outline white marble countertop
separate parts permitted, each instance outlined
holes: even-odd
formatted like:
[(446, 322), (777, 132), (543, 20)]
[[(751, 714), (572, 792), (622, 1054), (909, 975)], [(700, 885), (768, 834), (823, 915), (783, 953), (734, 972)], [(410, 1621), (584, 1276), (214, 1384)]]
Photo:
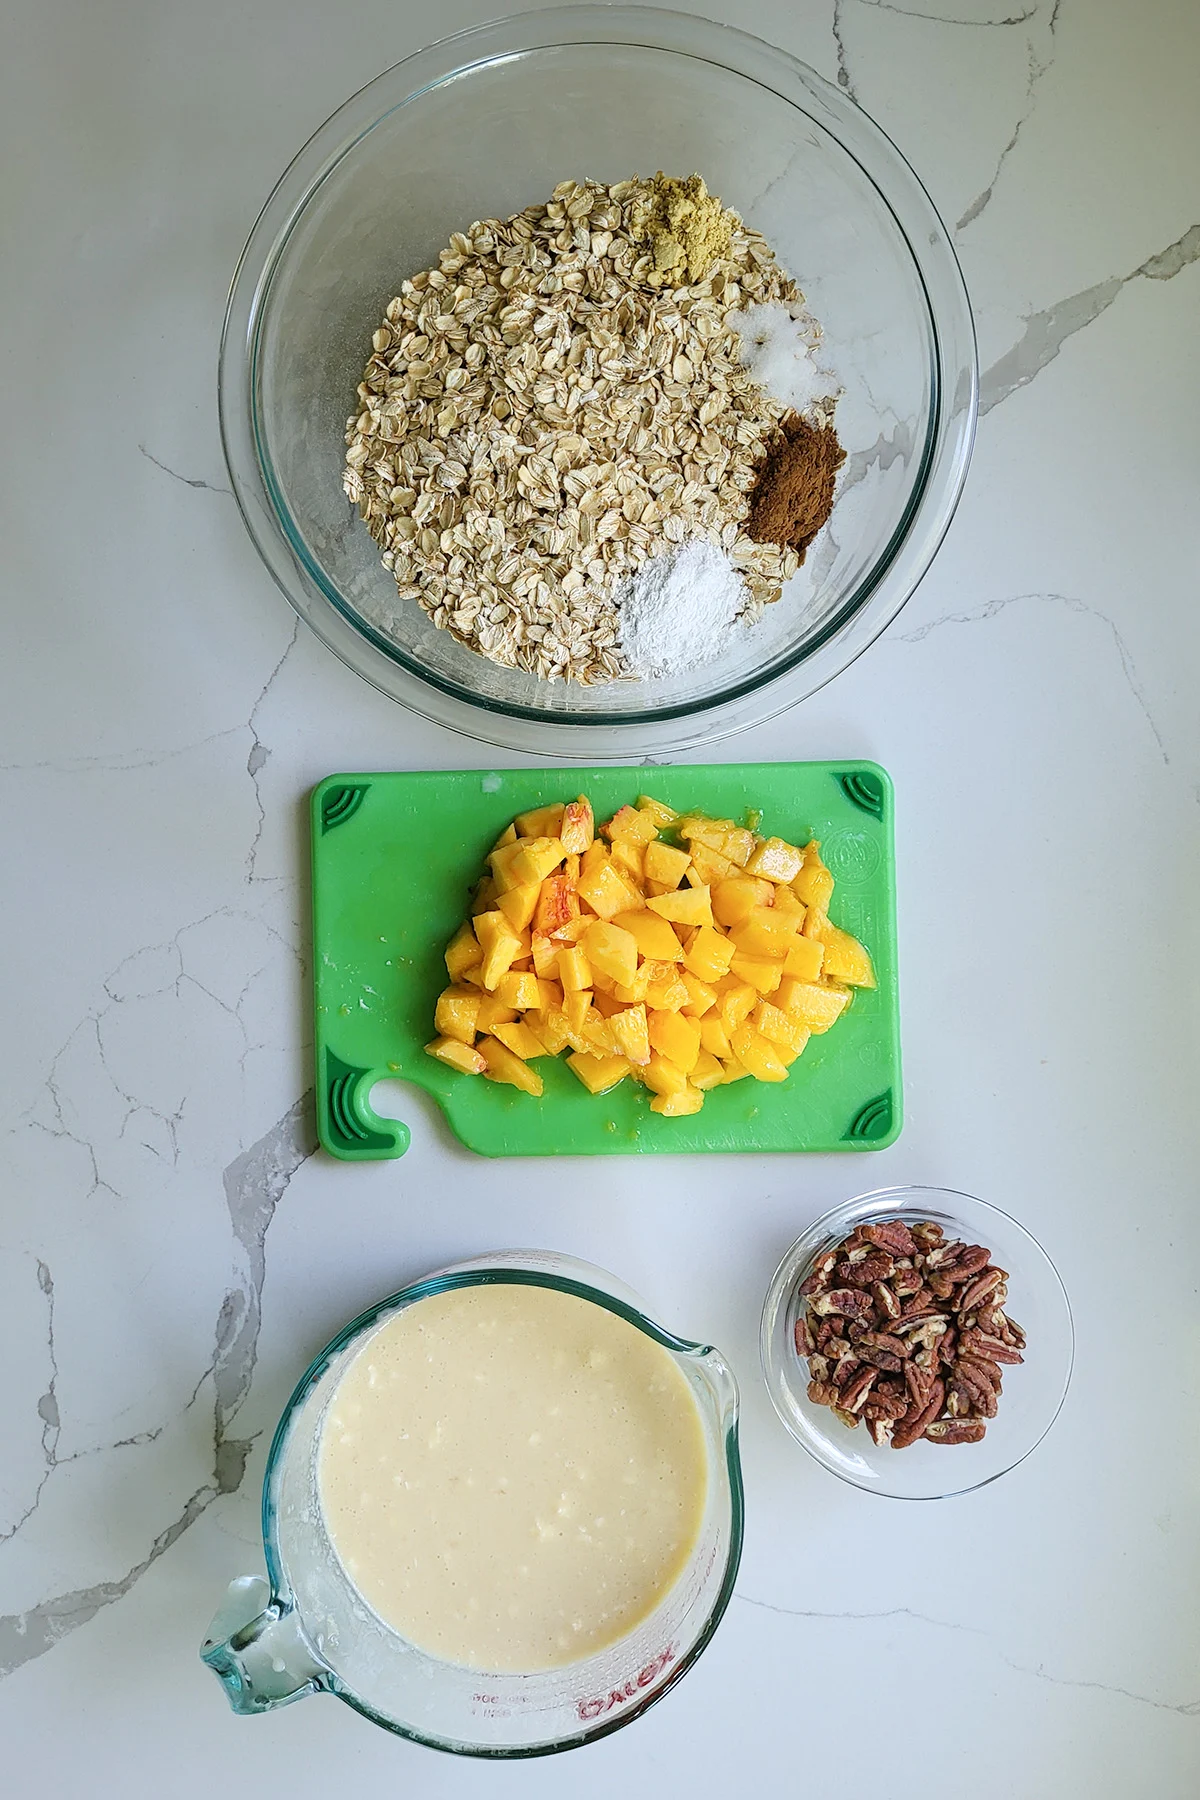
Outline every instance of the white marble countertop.
[[(2, 674), (5, 965), (0, 1438), (0, 1722), (6, 1790), (14, 1795), (196, 1798), (220, 1786), (318, 1796), (359, 1786), (436, 1796), (780, 1793), (866, 1791), (894, 1800), (1191, 1799), (1200, 1788), (1200, 1484), (1195, 1117), (1196, 758), (1200, 15), (1187, 0), (772, 0), (707, 8), (785, 45), (853, 93), (909, 154), (951, 224), (978, 313), (985, 399), (971, 481), (946, 545), (915, 599), (868, 656), (801, 710), (721, 748), (725, 757), (877, 756), (897, 781), (907, 1123), (898, 1145), (874, 1157), (481, 1163), (455, 1147), (428, 1106), (412, 1100), (412, 1151), (400, 1162), (344, 1167), (311, 1152), (301, 796), (330, 769), (511, 763), (409, 716), (348, 673), (298, 624), (257, 561), (227, 491), (213, 411), (215, 351), (226, 281), (257, 206), (298, 144), (350, 91), (428, 37), (487, 16), (496, 0), (451, 0), (436, 16), (403, 0), (162, 0), (155, 6), (17, 0), (3, 64), (6, 649)], [(553, 1245), (610, 1266), (647, 1294), (666, 1322), (719, 1342), (742, 1374), (749, 1525), (737, 1595), (714, 1643), (688, 1680), (640, 1724), (567, 1761), (484, 1767), (395, 1742), (329, 1699), (239, 1721), (195, 1652), (227, 1579), (262, 1567), (256, 1512), (266, 1440), (294, 1376), (343, 1318), (427, 1267), (504, 1243)], [(850, 1491), (806, 1460), (777, 1425), (756, 1375), (756, 1315), (774, 1261), (803, 1224), (841, 1196), (894, 1180), (957, 1185), (1016, 1211), (1059, 1262), (1075, 1305), (1079, 1356), (1068, 1408), (1036, 1456), (993, 1488), (939, 1507), (907, 1507)]]

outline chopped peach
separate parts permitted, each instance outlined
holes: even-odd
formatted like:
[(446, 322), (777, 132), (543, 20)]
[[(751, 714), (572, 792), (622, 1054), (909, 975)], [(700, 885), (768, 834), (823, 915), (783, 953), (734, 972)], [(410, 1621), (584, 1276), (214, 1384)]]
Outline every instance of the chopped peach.
[(692, 925), (712, 924), (713, 920), (710, 899), (710, 890), (705, 884), (654, 897), (647, 901), (648, 908), (670, 922)]
[(625, 805), (618, 809), (610, 821), (601, 828), (603, 834), (614, 845), (619, 839), (629, 839), (643, 846), (657, 836), (659, 827), (647, 813)]
[(760, 840), (745, 866), (747, 874), (764, 877), (776, 883), (786, 884), (794, 880), (804, 863), (804, 855), (801, 850), (776, 836), (765, 840)]
[(787, 1075), (787, 1065), (783, 1063), (772, 1044), (748, 1023), (739, 1027), (731, 1036), (732, 1049), (736, 1058), (754, 1078), (763, 1081), (777, 1082), (785, 1080)]
[(577, 945), (559, 951), (558, 960), (558, 977), (565, 994), (591, 989), (592, 984), (592, 974), (589, 961), (583, 950)]
[(605, 920), (612, 920), (618, 913), (639, 909), (642, 898), (608, 858), (589, 874), (586, 866), (587, 860), (585, 856), (577, 892), (596, 915)]
[(851, 993), (845, 988), (792, 981), (786, 995), (785, 1011), (815, 1034), (820, 1034), (830, 1029), (849, 1003)]
[(731, 972), (749, 984), (761, 994), (771, 993), (779, 984), (782, 974), (782, 959), (776, 959), (736, 954), (731, 961)]
[(678, 1011), (688, 1003), (688, 991), (680, 978), (677, 966), (663, 961), (648, 961), (642, 965), (647, 975), (645, 998), (648, 1007), (664, 1011)]
[(514, 884), (529, 882), (541, 882), (555, 870), (562, 861), (566, 853), (559, 838), (541, 837), (522, 846), (509, 864), (508, 871)]
[(699, 1112), (703, 1104), (703, 1094), (694, 1086), (687, 1084), (679, 1092), (668, 1094), (657, 1094), (650, 1102), (650, 1110), (660, 1115), (672, 1118), (691, 1115)]
[(522, 1060), (527, 1061), (547, 1054), (545, 1046), (538, 1035), (522, 1020), (505, 1023), (497, 1023), (493, 1028), (493, 1036)]
[(569, 1042), (569, 1026), (562, 1008), (554, 1007), (543, 1012), (528, 1015), (526, 1021), (528, 1027), (539, 1039), (546, 1054), (557, 1057)]
[(731, 928), (730, 937), (740, 955), (783, 958), (794, 940), (798, 926), (802, 921), (794, 914), (781, 913), (776, 907), (766, 908), (755, 907), (738, 925)]
[(486, 1066), (484, 1072), (486, 1078), (498, 1083), (513, 1086), (535, 1097), (540, 1097), (544, 1090), (543, 1078), (509, 1048), (494, 1037), (484, 1037), (479, 1046), (479, 1052)]
[(660, 966), (644, 961), (639, 968), (632, 983), (627, 985), (615, 985), (612, 996), (622, 1005), (636, 1005), (645, 1002), (648, 988), (651, 977), (649, 972), (653, 967)]
[(515, 822), (515, 834), (528, 839), (559, 837), (565, 809), (563, 803), (554, 803), (517, 815)]
[(460, 1040), (447, 1037), (440, 1037), (424, 1046), (426, 1053), (460, 1072), (475, 1075), (484, 1073), (486, 1065), (484, 1056)]
[(609, 1014), (609, 1030), (617, 1050), (626, 1057), (631, 1064), (643, 1066), (649, 1062), (651, 1050), (648, 1034), (646, 1009), (644, 1005), (635, 1005)]
[(476, 1024), (477, 1031), (483, 1033), (491, 1032), (496, 1022), (509, 1022), (517, 1017), (514, 1009), (501, 1003), (494, 994), (485, 993), (480, 996), (480, 1002)]
[(801, 868), (790, 884), (793, 894), (807, 907), (814, 907), (823, 911), (827, 906), (834, 889), (834, 878), (821, 859), (819, 845), (815, 840), (809, 842), (802, 851), (803, 862)]
[(454, 1039), (473, 1046), (482, 996), (473, 987), (451, 986), (441, 993), (435, 1007), (435, 1028), (442, 1037)]
[(575, 990), (564, 993), (564, 1011), (568, 1022), (573, 1031), (581, 1031), (592, 1004), (592, 993), (587, 990)]
[(594, 840), (594, 816), (590, 801), (584, 796), (580, 796), (577, 800), (568, 804), (564, 812), (559, 836), (567, 853), (580, 855), (588, 850)]
[(630, 1064), (624, 1057), (615, 1055), (601, 1056), (577, 1052), (567, 1057), (568, 1066), (592, 1095), (602, 1094), (618, 1084), (630, 1071)]
[(653, 1048), (669, 1061), (686, 1073), (693, 1068), (700, 1051), (700, 1033), (699, 1022), (678, 1012), (667, 1012), (655, 1010), (648, 1013), (648, 1037)]
[(822, 972), (825, 948), (821, 942), (802, 936), (794, 940), (788, 950), (784, 963), (784, 976), (797, 978), (802, 981), (815, 981)]
[(482, 984), (489, 991), (494, 991), (503, 975), (511, 968), (512, 964), (522, 952), (522, 940), (503, 913), (495, 910), (477, 916), (474, 922), (475, 932), (483, 951), (481, 974)]
[(696, 1062), (690, 1074), (691, 1085), (701, 1091), (707, 1091), (722, 1084), (724, 1080), (724, 1071), (717, 1057), (702, 1047)]
[(735, 875), (717, 884), (712, 896), (713, 913), (717, 922), (728, 929), (742, 921), (753, 908), (772, 902), (775, 893), (770, 883), (750, 877)]
[(495, 990), (497, 1000), (504, 1005), (520, 1011), (539, 1008), (540, 1003), (540, 986), (538, 978), (534, 972), (520, 973), (511, 970), (502, 977)]
[(637, 810), (647, 816), (654, 823), (656, 831), (665, 829), (673, 824), (678, 817), (674, 809), (662, 802), (642, 794), (636, 801)]
[(641, 1072), (641, 1079), (654, 1093), (665, 1095), (679, 1092), (688, 1086), (686, 1073), (660, 1054), (654, 1053)]
[(640, 884), (643, 878), (643, 864), (644, 848), (638, 841), (627, 838), (622, 838), (615, 841), (610, 852), (612, 866), (618, 869), (624, 879)]
[(494, 852), (514, 844), (518, 835), (517, 824), (511, 822), (498, 838), (493, 846)]
[(507, 890), (497, 896), (496, 907), (503, 913), (518, 932), (530, 925), (538, 905), (543, 883), (531, 882)]
[(730, 859), (705, 845), (694, 842), (691, 847), (691, 860), (699, 882), (712, 886), (724, 879), (730, 878), (735, 874), (736, 866)]
[(759, 998), (758, 990), (749, 983), (743, 982), (719, 997), (718, 1008), (721, 1021), (730, 1034), (746, 1020)]
[(555, 978), (557, 970), (557, 959), (560, 946), (547, 935), (534, 929), (531, 939), (531, 951), (534, 970), (541, 978)]
[(699, 980), (705, 982), (715, 981), (728, 972), (735, 950), (734, 944), (711, 925), (701, 925), (688, 941), (683, 960), (685, 969)]
[(487, 859), (497, 894), (503, 892), (533, 877), (523, 877), (512, 873), (513, 864), (526, 846), (524, 840), (515, 837), (513, 841), (492, 852)]
[(755, 1008), (748, 1021), (761, 1035), (772, 1043), (781, 1051), (785, 1048), (797, 1055), (803, 1050), (810, 1034), (809, 1030), (800, 1020), (768, 1001), (762, 1000)]
[(700, 1018), (702, 1050), (717, 1058), (725, 1058), (731, 1054), (731, 1046), (727, 1029), (723, 1021), (713, 1013)]
[(581, 941), (589, 965), (593, 970), (608, 976), (615, 983), (628, 986), (633, 980), (637, 971), (639, 946), (633, 934), (611, 922), (596, 921), (591, 925)]
[(691, 861), (688, 851), (654, 840), (646, 844), (643, 854), (643, 872), (647, 880), (659, 883), (664, 892), (678, 888)]
[(579, 915), (580, 909), (576, 891), (565, 874), (560, 872), (548, 876), (540, 883), (532, 918), (532, 927), (537, 932), (548, 936)]
[(470, 923), (464, 923), (457, 930), (447, 946), (445, 953), (445, 963), (452, 981), (458, 981), (466, 970), (479, 966), (482, 962), (483, 952)]
[(648, 909), (615, 915), (611, 923), (633, 936), (639, 956), (653, 960), (677, 961), (682, 958), (683, 952), (678, 938), (669, 922)]
[(715, 990), (684, 969), (679, 977), (688, 993), (688, 1000), (680, 1010), (686, 1015), (698, 1019), (712, 1010), (716, 1003), (717, 997)]
[(851, 934), (827, 922), (820, 940), (824, 952), (822, 975), (853, 986), (871, 988), (876, 987), (876, 980), (870, 956), (859, 940)]
[(499, 890), (490, 875), (483, 878), (477, 883), (473, 893), (471, 907), (472, 915), (476, 916), (482, 912), (494, 909)]

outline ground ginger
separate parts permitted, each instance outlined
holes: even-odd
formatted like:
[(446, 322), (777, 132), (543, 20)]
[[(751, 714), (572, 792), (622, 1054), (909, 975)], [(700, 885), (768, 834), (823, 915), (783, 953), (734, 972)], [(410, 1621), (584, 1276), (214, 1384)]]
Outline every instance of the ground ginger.
[(654, 267), (647, 280), (655, 287), (681, 286), (701, 282), (711, 273), (714, 263), (729, 257), (736, 215), (724, 207), (718, 197), (711, 195), (699, 173), (685, 178), (668, 178), (661, 171), (644, 185), (640, 204), (635, 204), (630, 234), (650, 250)]

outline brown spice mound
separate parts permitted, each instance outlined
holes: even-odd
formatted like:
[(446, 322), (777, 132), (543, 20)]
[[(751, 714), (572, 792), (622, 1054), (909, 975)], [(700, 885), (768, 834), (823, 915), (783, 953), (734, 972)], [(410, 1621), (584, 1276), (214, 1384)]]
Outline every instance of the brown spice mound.
[(788, 413), (780, 422), (779, 433), (760, 468), (751, 495), (751, 508), (745, 529), (753, 541), (776, 543), (796, 550), (802, 563), (808, 547), (828, 519), (832, 509), (836, 474), (846, 455), (831, 424), (814, 425), (796, 413)]

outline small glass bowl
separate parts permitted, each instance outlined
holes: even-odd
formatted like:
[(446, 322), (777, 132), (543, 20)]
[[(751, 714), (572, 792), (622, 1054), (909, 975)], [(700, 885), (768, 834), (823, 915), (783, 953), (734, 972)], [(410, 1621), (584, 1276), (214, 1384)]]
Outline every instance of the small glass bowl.
[[(921, 1500), (946, 1498), (982, 1487), (1015, 1467), (1040, 1443), (1059, 1414), (1070, 1382), (1074, 1353), (1074, 1329), (1068, 1297), (1052, 1261), (1033, 1237), (1005, 1212), (969, 1195), (940, 1188), (894, 1187), (850, 1199), (818, 1219), (789, 1249), (770, 1284), (762, 1314), (760, 1343), (763, 1372), (770, 1397), (784, 1425), (810, 1455), (832, 1473), (867, 1492), (895, 1498)], [(923, 1440), (901, 1450), (875, 1445), (863, 1426), (848, 1430), (829, 1409), (809, 1402), (807, 1361), (796, 1352), (794, 1331), (801, 1304), (798, 1291), (819, 1257), (862, 1224), (889, 1220), (941, 1224), (947, 1237), (988, 1246), (994, 1262), (1008, 1271), (1012, 1314), (1028, 1335), (1025, 1363), (1007, 1368), (998, 1411), (981, 1443), (941, 1448)]]

